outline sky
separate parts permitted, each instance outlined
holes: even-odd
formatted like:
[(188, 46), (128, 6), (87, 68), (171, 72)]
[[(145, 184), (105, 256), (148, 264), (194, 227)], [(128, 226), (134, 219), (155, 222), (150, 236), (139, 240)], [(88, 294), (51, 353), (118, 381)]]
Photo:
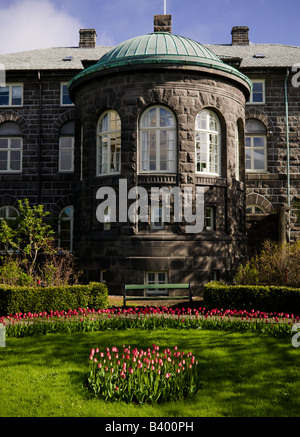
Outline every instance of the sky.
[[(77, 47), (79, 40), (79, 28), (95, 28), (97, 33), (97, 46), (114, 46), (133, 37), (153, 32), (153, 15), (164, 13), (164, 0), (0, 0), (0, 54), (10, 53), (50, 47)], [(251, 43), (274, 43), (300, 46), (299, 18), (300, 14), (300, 0), (166, 0), (166, 13), (172, 15), (172, 33), (193, 39), (204, 44), (231, 44), (231, 30), (233, 26), (248, 26), (250, 30), (249, 35)]]

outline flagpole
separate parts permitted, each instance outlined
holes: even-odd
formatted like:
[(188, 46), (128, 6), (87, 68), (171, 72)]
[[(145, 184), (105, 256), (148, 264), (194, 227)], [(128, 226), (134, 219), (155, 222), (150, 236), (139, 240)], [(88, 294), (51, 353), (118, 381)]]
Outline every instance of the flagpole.
[(166, 15), (166, 0), (164, 0), (164, 15)]

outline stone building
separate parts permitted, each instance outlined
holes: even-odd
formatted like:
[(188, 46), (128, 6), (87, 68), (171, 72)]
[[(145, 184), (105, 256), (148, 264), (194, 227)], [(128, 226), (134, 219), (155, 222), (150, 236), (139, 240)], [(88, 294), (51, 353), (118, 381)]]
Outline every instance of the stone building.
[[(299, 88), (291, 70), (299, 59), (300, 47), (250, 44), (248, 27), (232, 28), (232, 44), (206, 46), (171, 33), (171, 16), (155, 16), (154, 32), (134, 38), (115, 47), (96, 46), (96, 32), (92, 29), (81, 29), (79, 47), (37, 50), (0, 56), (0, 62), (6, 68), (6, 86), (0, 89), (0, 214), (2, 218), (17, 214), (17, 200), (27, 198), (33, 203), (42, 203), (56, 220), (60, 247), (74, 251), (79, 257), (87, 280), (106, 280), (112, 292), (119, 292), (125, 282), (190, 282), (199, 286), (211, 279), (231, 280), (237, 266), (247, 253), (252, 253), (266, 237), (281, 241), (297, 239), (300, 231), (295, 202), (300, 197), (299, 156)], [(197, 205), (195, 195), (198, 189), (203, 202), (204, 228), (195, 233), (192, 220), (177, 215), (181, 197), (170, 196), (170, 208), (161, 201), (151, 204), (152, 193), (161, 188), (180, 194), (191, 188), (194, 219)], [(147, 194), (148, 203), (143, 218), (136, 223), (119, 207), (120, 199), (129, 211), (137, 202), (139, 189)], [(105, 203), (103, 193), (111, 188), (116, 195), (116, 211)], [(248, 244), (246, 244), (246, 212)]]

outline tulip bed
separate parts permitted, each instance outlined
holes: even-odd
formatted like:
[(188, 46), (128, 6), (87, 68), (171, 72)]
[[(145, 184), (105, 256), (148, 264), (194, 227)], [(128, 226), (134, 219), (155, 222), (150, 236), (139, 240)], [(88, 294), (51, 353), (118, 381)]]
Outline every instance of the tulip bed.
[(134, 402), (139, 404), (146, 403), (157, 403), (182, 399), (196, 394), (200, 387), (198, 371), (198, 364), (191, 352), (186, 353), (178, 351), (177, 345), (172, 351), (168, 348), (159, 353), (159, 346), (153, 344), (151, 348), (145, 350), (123, 346), (123, 350), (119, 352), (117, 347), (106, 348), (105, 352), (92, 348), (90, 355), (90, 370), (88, 378), (88, 387), (96, 396), (106, 401), (115, 401)]
[(299, 317), (292, 314), (278, 313), (270, 313), (255, 311), (214, 309), (210, 310), (200, 307), (196, 309), (187, 308), (175, 309), (167, 307), (140, 307), (135, 308), (114, 308), (97, 310), (81, 308), (76, 310), (43, 312), (39, 313), (19, 313), (0, 318), (0, 323), (6, 326), (6, 337), (21, 337), (33, 335), (41, 335), (60, 332), (64, 333), (115, 330), (142, 329), (148, 330), (165, 329), (213, 329), (240, 332), (251, 332), (259, 334), (268, 334), (278, 337), (288, 337), (292, 335), (291, 329), (292, 325), (300, 321)]

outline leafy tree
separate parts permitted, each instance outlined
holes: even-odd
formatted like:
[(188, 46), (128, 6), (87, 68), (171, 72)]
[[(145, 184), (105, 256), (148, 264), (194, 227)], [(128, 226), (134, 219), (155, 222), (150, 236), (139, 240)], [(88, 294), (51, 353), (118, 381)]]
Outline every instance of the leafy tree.
[(19, 216), (13, 219), (4, 219), (0, 221), (0, 250), (5, 251), (8, 256), (18, 253), (29, 275), (32, 275), (38, 259), (38, 255), (43, 253), (47, 254), (55, 252), (54, 245), (55, 234), (51, 226), (46, 221), (46, 217), (50, 214), (44, 210), (44, 205), (36, 205), (30, 206), (28, 200), (18, 201)]

